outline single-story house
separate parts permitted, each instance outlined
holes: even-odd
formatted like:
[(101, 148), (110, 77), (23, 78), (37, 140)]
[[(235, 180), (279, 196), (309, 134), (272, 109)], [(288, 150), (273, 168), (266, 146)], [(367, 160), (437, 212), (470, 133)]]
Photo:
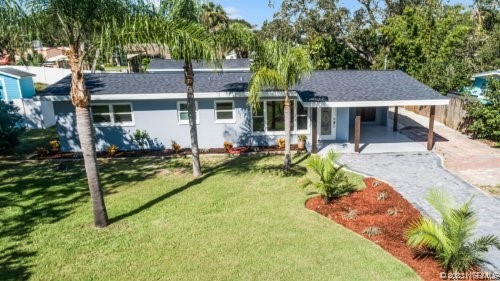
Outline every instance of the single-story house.
[[(355, 150), (359, 152), (359, 141), (362, 125), (392, 126), (388, 120), (388, 107), (396, 107), (395, 124), (397, 124), (397, 106), (416, 105), (448, 105), (448, 99), (401, 71), (368, 71), (316, 71), (292, 91), (292, 143), (296, 143), (298, 135), (307, 135), (309, 144), (315, 152), (319, 142), (348, 142), (353, 134), (356, 145)], [(169, 147), (172, 140), (186, 147), (190, 147), (190, 139), (184, 80), (182, 73), (168, 72), (152, 74), (86, 74), (86, 84), (92, 96), (91, 112), (96, 132), (96, 149), (102, 151), (113, 144), (123, 149), (137, 149), (130, 137), (136, 129), (146, 130), (151, 138), (150, 148)], [(246, 71), (217, 73), (202, 71), (195, 74), (195, 92), (199, 146), (204, 149), (223, 147), (224, 141), (230, 141), (236, 146), (264, 146), (276, 144), (276, 139), (284, 136), (283, 92), (267, 92), (262, 94), (260, 110), (253, 111), (247, 104), (248, 86), (252, 73)], [(37, 99), (53, 102), (57, 120), (57, 127), (63, 151), (80, 151), (76, 128), (75, 110), (70, 100), (70, 77), (66, 77), (37, 95)], [(432, 125), (428, 149), (432, 148)]]

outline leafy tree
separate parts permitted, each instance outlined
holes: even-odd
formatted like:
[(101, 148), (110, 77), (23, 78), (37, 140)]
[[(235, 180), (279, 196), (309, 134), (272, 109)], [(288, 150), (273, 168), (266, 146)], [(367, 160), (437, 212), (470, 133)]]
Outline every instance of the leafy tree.
[(246, 25), (239, 22), (229, 23), (229, 28), (220, 34), (218, 41), (222, 44), (223, 52), (226, 53), (233, 51), (235, 52), (238, 58), (248, 58), (251, 52), (257, 49), (258, 44), (258, 40), (257, 36), (253, 30)]
[(201, 6), (202, 12), (201, 18), (201, 22), (207, 29), (210, 33), (214, 33), (222, 31), (229, 27), (229, 19), (225, 11), (220, 4), (214, 4), (213, 2), (209, 2)]
[(303, 77), (310, 75), (313, 68), (311, 60), (307, 50), (301, 47), (293, 47), (278, 41), (266, 41), (263, 45), (258, 55), (255, 65), (257, 69), (249, 84), (249, 92), (248, 103), (256, 110), (260, 105), (260, 97), (262, 92), (266, 90), (276, 90), (283, 91), (285, 95), (284, 106), (285, 140), (285, 154), (284, 167), (287, 171), (291, 167), (290, 144), (291, 105), (290, 96), (290, 90), (299, 83)]
[(318, 70), (335, 69), (360, 69), (366, 67), (364, 60), (354, 51), (343, 44), (335, 41), (332, 38), (324, 36), (319, 36), (309, 41), (309, 49), (314, 68)]
[(317, 155), (312, 155), (307, 162), (307, 167), (315, 173), (319, 177), (319, 181), (314, 181), (310, 179), (306, 178), (305, 179), (302, 186), (305, 187), (312, 185), (322, 192), (325, 197), (325, 203), (328, 203), (335, 198), (343, 196), (355, 191), (354, 186), (349, 181), (343, 170), (346, 165), (335, 165), (335, 160), (336, 162), (340, 156), (333, 151), (329, 151), (324, 157)]
[(19, 113), (19, 109), (11, 102), (7, 103), (0, 99), (0, 151), (5, 151), (12, 148), (17, 145), (19, 141), (18, 137), (24, 132), (25, 128), (23, 125), (23, 117)]
[(440, 213), (442, 220), (441, 224), (435, 223), (431, 218), (422, 218), (412, 223), (407, 230), (407, 243), (410, 247), (418, 249), (423, 251), (430, 250), (432, 255), (439, 260), (441, 265), (446, 272), (465, 272), (475, 265), (481, 265), (485, 263), (483, 255), (492, 246), (500, 250), (500, 241), (497, 236), (488, 235), (473, 239), (474, 231), (477, 221), (475, 213), (470, 208), (473, 199), (471, 199), (456, 209), (454, 201), (436, 190), (432, 190), (427, 197), (427, 201)]
[(474, 137), (490, 139), (497, 142), (500, 142), (500, 79), (490, 78), (488, 81), (485, 91), (486, 103), (482, 103), (478, 99), (471, 97), (467, 98), (467, 101), (465, 107), (467, 114), (471, 121), (470, 125), (467, 128), (467, 132), (472, 133)]
[(182, 21), (170, 21), (152, 9), (153, 5), (142, 1), (114, 0), (31, 0), (23, 2), (22, 6), (18, 5), (17, 1), (8, 0), (4, 2), (12, 9), (23, 10), (16, 24), (9, 26), (15, 34), (22, 36), (30, 41), (57, 29), (57, 44), (69, 46), (70, 50), (68, 55), (71, 72), (71, 85), (70, 96), (76, 112), (76, 119), (78, 134), (84, 159), (88, 183), (93, 205), (94, 223), (97, 227), (104, 227), (109, 224), (96, 158), (94, 134), (94, 129), (90, 115), (89, 106), (91, 99), (91, 93), (86, 89), (85, 76), (82, 70), (87, 55), (94, 52), (98, 49), (108, 52), (114, 51), (116, 47), (138, 43), (144, 43), (149, 44), (153, 42), (169, 46), (174, 50), (182, 50), (198, 48), (208, 48), (204, 29)]

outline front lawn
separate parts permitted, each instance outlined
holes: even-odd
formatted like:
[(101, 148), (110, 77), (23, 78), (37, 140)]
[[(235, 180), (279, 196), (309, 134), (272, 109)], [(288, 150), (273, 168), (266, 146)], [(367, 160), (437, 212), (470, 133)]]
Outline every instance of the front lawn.
[[(82, 162), (0, 162), (0, 275), (2, 280), (276, 280), (418, 280), (418, 276), (409, 268), (371, 242), (304, 207), (311, 190), (300, 190), (296, 181), (305, 171), (303, 158), (293, 158), (298, 163), (289, 177), (285, 177), (276, 169), (282, 161), (282, 156), (260, 156), (229, 158), (222, 156), (201, 157), (205, 170), (205, 176), (196, 180), (192, 177), (188, 158), (168, 160), (152, 158), (100, 161), (109, 215), (113, 222), (107, 229), (97, 230), (92, 225), (91, 209)], [(351, 176), (359, 183), (360, 178)]]

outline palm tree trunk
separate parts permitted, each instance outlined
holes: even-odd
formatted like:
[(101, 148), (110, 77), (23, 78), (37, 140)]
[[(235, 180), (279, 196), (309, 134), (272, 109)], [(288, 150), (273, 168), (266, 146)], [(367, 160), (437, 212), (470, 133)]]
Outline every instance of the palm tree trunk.
[(284, 120), (285, 124), (285, 150), (284, 169), (286, 169), (287, 170), (291, 168), (290, 141), (291, 137), (291, 125), (290, 127), (291, 119), (291, 108), (290, 108), (291, 103), (288, 90), (285, 90), (284, 114), (285, 116)]
[(106, 227), (109, 223), (105, 205), (102, 187), (100, 181), (99, 171), (96, 157), (93, 125), (91, 120), (89, 107), (90, 103), (90, 95), (85, 85), (85, 81), (81, 69), (81, 65), (80, 56), (73, 51), (74, 49), (70, 52), (70, 62), (72, 74), (71, 89), (71, 96), (72, 102), (76, 108), (76, 117), (77, 129), (85, 166), (86, 174), (93, 207), (94, 223), (95, 227)]
[(199, 156), (199, 152), (197, 134), (196, 119), (196, 105), (194, 97), (194, 75), (191, 61), (185, 61), (184, 70), (185, 79), (185, 83), (187, 87), (187, 102), (189, 122), (190, 130), (191, 144), (192, 158), (193, 170), (193, 174), (196, 178), (202, 175), (202, 174)]

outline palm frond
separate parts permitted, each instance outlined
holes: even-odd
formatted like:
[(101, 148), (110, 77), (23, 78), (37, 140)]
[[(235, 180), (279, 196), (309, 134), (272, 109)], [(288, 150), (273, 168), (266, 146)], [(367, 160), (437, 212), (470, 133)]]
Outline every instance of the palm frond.
[(265, 90), (273, 90), (278, 89), (283, 87), (282, 82), (279, 75), (276, 70), (270, 69), (265, 67), (258, 70), (252, 77), (250, 81), (250, 85), (248, 101), (247, 103), (255, 110), (259, 108), (260, 104), (260, 99), (261, 93)]

